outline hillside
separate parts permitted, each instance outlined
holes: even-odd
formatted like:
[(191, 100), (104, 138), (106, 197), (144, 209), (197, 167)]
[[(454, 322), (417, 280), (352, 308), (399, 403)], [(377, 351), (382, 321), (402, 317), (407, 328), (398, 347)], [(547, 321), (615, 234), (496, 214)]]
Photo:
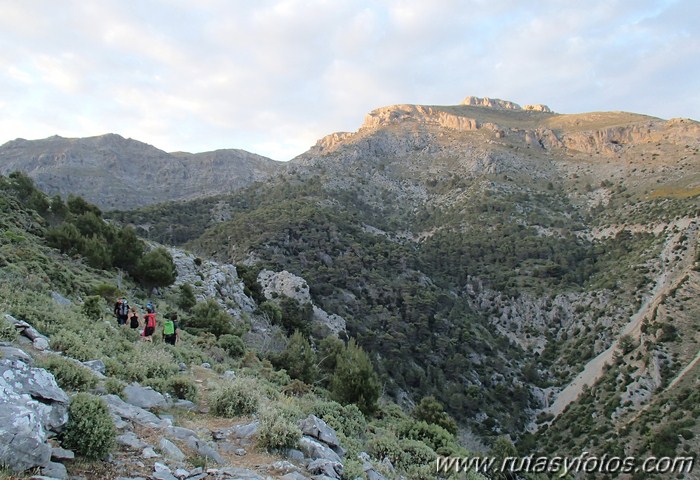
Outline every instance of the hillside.
[[(660, 418), (649, 422), (641, 438), (624, 428), (624, 412), (683, 400), (683, 381), (698, 382), (691, 363), (697, 354), (696, 301), (692, 294), (676, 296), (675, 315), (658, 316), (670, 292), (696, 291), (697, 232), (700, 210), (700, 123), (684, 119), (665, 120), (624, 112), (560, 115), (543, 107), (527, 109), (505, 102), (469, 98), (460, 106), (395, 105), (370, 112), (357, 132), (331, 134), (293, 161), (285, 175), (229, 196), (177, 206), (162, 205), (116, 216), (150, 238), (169, 241), (168, 229), (185, 217), (189, 226), (177, 239), (200, 254), (257, 268), (285, 269), (307, 280), (311, 296), (325, 311), (344, 317), (348, 332), (369, 352), (385, 384), (385, 392), (406, 406), (426, 395), (434, 395), (462, 425), (463, 441), (492, 443), (505, 434), (524, 452), (604, 452), (612, 439), (629, 454), (648, 454), (667, 425)], [(625, 356), (614, 355), (616, 364), (588, 377), (601, 379), (598, 386), (588, 385), (600, 403), (593, 435), (578, 437), (576, 401), (546, 429), (537, 428), (552, 419), (549, 407), (595, 356), (624, 343)], [(691, 434), (674, 444), (674, 452), (697, 451), (698, 425), (692, 409), (680, 419)], [(637, 380), (626, 394), (603, 394), (618, 389), (619, 375)], [(623, 341), (626, 326), (637, 319), (642, 326)], [(661, 332), (674, 330), (685, 334), (664, 336)], [(687, 366), (682, 381), (673, 378)], [(563, 445), (561, 438), (580, 438)], [(657, 387), (643, 378), (654, 377)], [(659, 385), (673, 385), (662, 393)]]
[[(0, 179), (0, 447), (0, 478), (87, 478), (96, 480), (121, 478), (249, 480), (353, 479), (366, 476), (373, 479), (432, 478), (436, 455), (470, 455), (457, 441), (455, 423), (434, 399), (426, 399), (410, 414), (380, 396), (380, 387), (367, 354), (352, 341), (345, 344), (331, 333), (318, 343), (318, 357), (305, 336), (284, 331), (307, 307), (286, 296), (284, 284), (306, 284), (284, 272), (266, 272), (271, 282), (258, 283), (246, 269), (207, 260), (184, 251), (143, 244), (129, 230), (103, 221), (97, 208), (81, 199), (62, 203), (37, 191), (28, 176), (16, 173)], [(151, 342), (144, 341), (138, 330), (118, 325), (111, 312), (117, 297), (125, 297), (140, 315), (149, 302), (155, 306), (159, 324)], [(164, 321), (177, 313), (181, 332), (175, 346), (163, 341)], [(315, 304), (312, 315), (328, 319)], [(127, 256), (133, 261), (119, 269)], [(70, 233), (69, 244), (60, 240)], [(471, 473), (471, 480), (485, 478)]]
[(6, 175), (17, 170), (29, 174), (41, 189), (51, 195), (58, 194), (65, 198), (68, 194), (79, 195), (103, 209), (128, 209), (166, 201), (189, 199), (230, 192), (266, 178), (281, 169), (283, 164), (242, 150), (221, 150), (196, 154), (178, 152), (170, 154), (144, 143), (112, 134), (88, 138), (64, 138), (56, 136), (41, 140), (30, 141), (18, 139), (0, 146), (0, 174)]

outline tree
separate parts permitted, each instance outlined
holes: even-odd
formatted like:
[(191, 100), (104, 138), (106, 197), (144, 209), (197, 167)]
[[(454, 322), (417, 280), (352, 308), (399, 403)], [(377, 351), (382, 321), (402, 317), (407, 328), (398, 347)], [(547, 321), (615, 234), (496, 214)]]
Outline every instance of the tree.
[(300, 380), (308, 384), (314, 383), (318, 375), (318, 369), (316, 365), (316, 355), (311, 346), (308, 340), (300, 331), (296, 330), (290, 338), (286, 347), (275, 362), (275, 365), (285, 369), (291, 378)]
[(442, 404), (433, 396), (422, 397), (420, 402), (415, 408), (412, 413), (413, 417), (419, 420), (422, 420), (430, 424), (434, 424), (442, 427), (453, 435), (457, 433), (457, 426), (456, 421), (445, 412)]
[(378, 377), (366, 352), (351, 339), (342, 353), (337, 356), (337, 365), (330, 386), (332, 397), (340, 403), (353, 403), (365, 414), (372, 413), (376, 408), (376, 404), (380, 394), (380, 385)]
[(100, 209), (96, 206), (86, 201), (82, 197), (73, 195), (69, 195), (66, 203), (69, 211), (75, 215), (81, 215), (89, 212), (93, 213), (96, 217), (102, 217), (102, 213)]
[(164, 248), (160, 247), (145, 254), (139, 261), (133, 273), (138, 280), (146, 287), (150, 289), (158, 287), (165, 287), (171, 285), (175, 282), (177, 275), (177, 271), (172, 257), (168, 251)]
[(130, 226), (119, 230), (112, 246), (113, 262), (114, 266), (125, 270), (131, 272), (135, 269), (139, 261), (143, 256), (145, 247), (144, 242), (138, 238), (134, 229)]
[(179, 296), (177, 302), (178, 307), (187, 312), (190, 312), (197, 302), (192, 285), (185, 283), (180, 285), (179, 292)]
[(208, 332), (218, 337), (225, 334), (233, 334), (232, 317), (226, 312), (222, 308), (213, 298), (206, 301), (197, 303), (192, 309), (191, 315), (185, 318), (183, 325), (189, 331), (196, 333)]

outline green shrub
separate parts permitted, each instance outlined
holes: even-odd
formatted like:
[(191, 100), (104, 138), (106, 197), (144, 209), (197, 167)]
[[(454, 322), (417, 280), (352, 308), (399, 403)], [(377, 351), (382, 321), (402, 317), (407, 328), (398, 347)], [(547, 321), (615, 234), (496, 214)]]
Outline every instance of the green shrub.
[(93, 388), (97, 382), (97, 377), (87, 368), (74, 361), (56, 355), (52, 355), (43, 359), (39, 362), (39, 366), (51, 372), (54, 376), (59, 386), (64, 390), (81, 391), (87, 391)]
[(191, 315), (183, 318), (183, 327), (192, 333), (198, 334), (205, 333), (210, 333), (216, 336), (217, 338), (225, 334), (229, 334), (233, 333), (232, 323), (233, 319), (213, 298), (206, 301), (197, 303), (192, 309)]
[(300, 380), (308, 384), (313, 384), (318, 376), (318, 369), (316, 365), (316, 355), (311, 346), (308, 340), (300, 331), (296, 330), (290, 338), (286, 347), (276, 359), (274, 359), (275, 366), (285, 369), (291, 378)]
[(116, 395), (121, 397), (123, 395), (123, 391), (127, 384), (119, 379), (112, 377), (110, 377), (105, 380), (104, 386), (108, 394)]
[(19, 335), (16, 328), (11, 323), (7, 321), (3, 318), (0, 318), (0, 341), (7, 341), (12, 342), (18, 339)]
[(363, 464), (358, 460), (347, 458), (343, 460), (343, 472), (341, 478), (343, 480), (354, 480), (358, 478), (363, 479), (365, 478)]
[(399, 424), (397, 434), (399, 437), (413, 440), (417, 440), (422, 442), (429, 446), (435, 451), (443, 455), (449, 455), (456, 446), (454, 436), (448, 431), (436, 424), (429, 424), (423, 421), (415, 421), (409, 420)]
[(298, 425), (273, 408), (268, 408), (263, 411), (260, 416), (260, 426), (258, 434), (258, 446), (270, 451), (291, 448), (295, 448), (302, 435)]
[(242, 339), (238, 336), (231, 334), (224, 334), (219, 338), (217, 342), (220, 347), (225, 350), (228, 355), (233, 358), (238, 358), (242, 356), (245, 352), (245, 345)]
[(85, 393), (78, 393), (72, 398), (69, 408), (69, 418), (63, 434), (62, 445), (73, 450), (79, 455), (91, 459), (100, 459), (110, 452), (115, 443), (115, 427), (109, 410), (105, 403), (98, 397)]
[(168, 380), (167, 383), (167, 391), (177, 398), (195, 402), (197, 398), (198, 390), (197, 386), (191, 378), (179, 375)]
[(253, 379), (245, 378), (238, 378), (229, 385), (221, 389), (213, 394), (210, 402), (212, 413), (218, 416), (230, 418), (243, 415), (255, 414), (258, 408), (260, 395), (257, 384)]
[(380, 394), (380, 386), (378, 377), (367, 354), (351, 339), (347, 346), (337, 358), (337, 365), (330, 386), (333, 399), (341, 403), (355, 403), (364, 414), (372, 413), (376, 408), (376, 404)]
[(357, 406), (353, 404), (343, 405), (333, 401), (316, 401), (308, 409), (307, 414), (314, 414), (325, 421), (330, 427), (348, 437), (359, 437), (363, 435), (367, 427), (367, 422), (364, 416)]
[(103, 304), (102, 297), (95, 295), (87, 297), (85, 301), (82, 306), (82, 313), (88, 318), (94, 321), (102, 318)]
[(197, 303), (193, 288), (190, 284), (185, 283), (179, 286), (179, 295), (177, 301), (177, 306), (186, 312), (189, 312)]
[(50, 339), (50, 344), (52, 349), (64, 352), (68, 356), (83, 361), (93, 360), (100, 357), (92, 339), (85, 338), (78, 334), (69, 330), (65, 330), (59, 332)]

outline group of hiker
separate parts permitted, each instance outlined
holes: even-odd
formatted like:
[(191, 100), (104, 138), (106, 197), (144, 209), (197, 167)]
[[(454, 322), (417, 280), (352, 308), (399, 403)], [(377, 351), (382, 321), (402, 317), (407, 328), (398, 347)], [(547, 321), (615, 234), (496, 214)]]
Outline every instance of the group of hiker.
[[(141, 328), (141, 336), (144, 341), (151, 342), (157, 327), (156, 312), (152, 302), (147, 303), (146, 308), (146, 313), (141, 318), (135, 306), (129, 306), (127, 298), (119, 297), (116, 302), (114, 308), (114, 312), (119, 326), (125, 326), (128, 324), (131, 329), (137, 329)], [(163, 324), (162, 332), (164, 341), (169, 344), (174, 345), (179, 338), (179, 331), (177, 323), (177, 313), (172, 313), (167, 315)]]

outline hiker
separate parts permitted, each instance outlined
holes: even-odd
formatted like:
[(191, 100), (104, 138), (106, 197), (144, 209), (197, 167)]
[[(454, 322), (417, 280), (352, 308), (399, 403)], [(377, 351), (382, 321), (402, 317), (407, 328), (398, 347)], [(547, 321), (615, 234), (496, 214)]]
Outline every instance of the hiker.
[(157, 323), (156, 322), (156, 315), (153, 306), (149, 303), (146, 308), (147, 312), (144, 318), (144, 327), (143, 334), (144, 341), (152, 342), (152, 337), (155, 331)]
[(119, 297), (116, 302), (114, 309), (114, 313), (117, 318), (118, 325), (122, 326), (126, 324), (129, 312), (129, 307), (128, 302), (126, 298)]
[(137, 308), (132, 306), (130, 311), (129, 320), (129, 325), (131, 329), (135, 329), (139, 328), (140, 325), (139, 316), (136, 310), (136, 309)]
[(163, 340), (169, 344), (174, 345), (179, 338), (179, 332), (177, 322), (177, 313), (171, 313), (167, 318), (164, 323), (163, 330)]

